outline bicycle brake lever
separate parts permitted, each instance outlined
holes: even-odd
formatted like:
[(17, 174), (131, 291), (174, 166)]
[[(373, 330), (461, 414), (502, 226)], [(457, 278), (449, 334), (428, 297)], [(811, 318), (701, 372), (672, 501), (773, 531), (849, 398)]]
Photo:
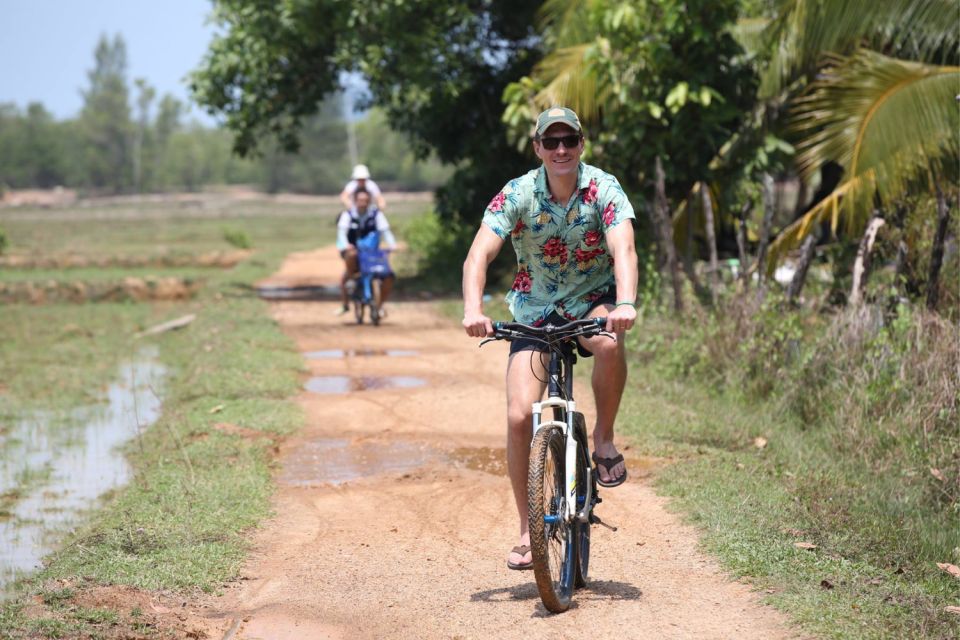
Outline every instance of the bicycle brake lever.
[(478, 344), (478, 348), (483, 346), (484, 345), (489, 342), (498, 340), (500, 338), (494, 337), (488, 337), (484, 339)]

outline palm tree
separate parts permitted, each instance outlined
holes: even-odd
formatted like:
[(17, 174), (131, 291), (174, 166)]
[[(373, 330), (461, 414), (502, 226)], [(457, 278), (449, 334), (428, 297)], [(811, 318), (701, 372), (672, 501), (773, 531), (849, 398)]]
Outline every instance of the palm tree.
[(844, 166), (844, 179), (830, 194), (780, 233), (772, 246), (767, 268), (771, 270), (786, 251), (797, 246), (821, 222), (829, 220), (834, 232), (842, 220), (846, 233), (859, 234), (878, 203), (887, 204), (926, 187), (931, 193), (960, 153), (960, 118), (955, 100), (960, 86), (960, 68), (957, 63), (957, 4), (951, 0), (832, 0), (785, 0), (767, 31), (767, 47), (771, 55), (761, 85), (761, 95), (770, 95), (789, 87), (799, 94), (791, 111), (791, 128), (798, 139), (798, 168), (802, 177), (809, 177), (830, 160)]

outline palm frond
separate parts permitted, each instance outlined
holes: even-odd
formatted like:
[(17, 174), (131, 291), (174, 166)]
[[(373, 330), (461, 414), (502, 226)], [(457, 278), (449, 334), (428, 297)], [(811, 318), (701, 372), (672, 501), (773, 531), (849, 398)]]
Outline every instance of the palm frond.
[(755, 57), (763, 53), (766, 47), (765, 35), (771, 20), (767, 18), (759, 17), (761, 18), (742, 18), (738, 19), (735, 25), (731, 26), (730, 31), (733, 36), (744, 50), (751, 57)]
[(555, 46), (569, 46), (579, 44), (590, 40), (595, 34), (586, 17), (590, 7), (597, 0), (545, 0), (538, 13), (540, 27)]
[(918, 168), (929, 164), (936, 168), (946, 159), (960, 154), (960, 115), (956, 103), (957, 90), (960, 85), (960, 67), (946, 67), (900, 61), (868, 50), (862, 50), (848, 59), (836, 59), (837, 66), (830, 69), (794, 107), (791, 128), (804, 138), (798, 145), (798, 169), (809, 178), (824, 163), (832, 160), (843, 166), (850, 177), (856, 177), (868, 170), (876, 171), (881, 197), (899, 193)]
[(927, 171), (943, 172), (945, 162), (955, 162), (960, 150), (960, 114), (955, 103), (960, 80), (960, 67), (947, 67), (899, 61), (868, 50), (862, 50), (849, 59), (835, 58), (836, 64), (795, 107), (793, 125), (797, 131), (808, 135), (798, 145), (798, 167), (809, 178), (825, 161), (836, 161), (845, 168), (847, 179), (827, 197), (782, 232), (771, 247), (768, 271), (789, 250), (799, 245), (814, 225), (829, 219), (834, 233), (842, 222), (847, 233), (858, 234), (879, 199), (881, 203), (897, 200), (914, 188), (918, 176)]
[(585, 123), (595, 120), (606, 97), (606, 91), (601, 87), (597, 76), (591, 68), (588, 57), (595, 43), (587, 43), (556, 50), (543, 59), (535, 68), (531, 75), (543, 84), (544, 88), (535, 95), (535, 103), (544, 108), (556, 105), (564, 105), (574, 109)]
[(818, 67), (822, 55), (829, 53), (847, 55), (862, 45), (884, 51), (897, 58), (943, 64), (956, 59), (960, 32), (957, 28), (957, 0), (855, 0), (783, 0), (776, 17), (764, 33), (772, 57), (762, 76), (760, 94), (764, 96), (776, 94), (799, 75), (809, 74)]
[[(832, 232), (835, 234), (841, 221), (841, 214), (844, 197), (858, 190), (871, 192), (876, 183), (875, 171), (868, 171), (839, 185), (833, 192), (780, 232), (768, 249), (766, 269), (768, 275), (772, 274), (777, 264), (786, 253), (800, 246), (804, 238), (818, 225), (829, 220)], [(853, 232), (855, 221), (851, 218), (846, 218), (847, 232)]]

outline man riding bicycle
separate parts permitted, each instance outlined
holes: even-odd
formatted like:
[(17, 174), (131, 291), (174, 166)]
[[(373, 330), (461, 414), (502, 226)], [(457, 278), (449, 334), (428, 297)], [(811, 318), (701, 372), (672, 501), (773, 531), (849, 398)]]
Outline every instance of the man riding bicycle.
[[(540, 113), (533, 139), (533, 148), (542, 166), (512, 180), (490, 201), (463, 267), (464, 327), (470, 337), (484, 337), (493, 334), (492, 320), (483, 313), (482, 298), (488, 267), (510, 237), (518, 260), (517, 276), (506, 298), (515, 320), (526, 324), (562, 324), (572, 319), (607, 316), (606, 330), (617, 335), (616, 342), (602, 336), (578, 339), (580, 355), (596, 357), (591, 384), (596, 403), (596, 419), (593, 438), (599, 484), (614, 487), (626, 481), (627, 471), (622, 457), (614, 445), (614, 424), (628, 373), (623, 342), (625, 332), (633, 327), (636, 318), (635, 303), (638, 271), (632, 222), (636, 214), (615, 177), (580, 161), (584, 146), (581, 126), (577, 115), (569, 108), (555, 107)], [(546, 378), (543, 346), (533, 341), (513, 340), (507, 367), (507, 464), (520, 521), (520, 543), (511, 550), (506, 564), (512, 569), (532, 568), (527, 508), (527, 480), (533, 403), (542, 399)]]
[[(371, 204), (371, 195), (365, 190), (359, 190), (354, 194), (355, 205), (340, 214), (337, 224), (337, 247), (345, 263), (345, 270), (341, 279), (341, 296), (342, 308), (337, 311), (338, 316), (349, 312), (349, 300), (347, 290), (347, 281), (359, 271), (358, 248), (358, 241), (373, 233), (379, 233), (389, 250), (396, 250), (396, 241), (386, 217), (382, 211)], [(382, 301), (386, 301), (392, 288), (394, 278), (392, 274), (383, 279), (382, 290)]]

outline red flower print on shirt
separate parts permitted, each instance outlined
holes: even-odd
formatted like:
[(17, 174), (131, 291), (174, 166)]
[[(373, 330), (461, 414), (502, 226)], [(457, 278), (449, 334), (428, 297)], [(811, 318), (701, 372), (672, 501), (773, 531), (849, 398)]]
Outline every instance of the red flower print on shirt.
[(502, 190), (493, 198), (488, 206), (489, 211), (497, 212), (502, 211), (504, 203), (506, 199), (506, 195)]
[(526, 269), (522, 268), (518, 271), (512, 287), (513, 290), (523, 293), (530, 293), (532, 286), (532, 280)]
[(522, 233), (523, 230), (527, 228), (527, 226), (522, 219), (518, 219), (517, 223), (511, 233), (513, 237), (519, 237)]
[(597, 246), (600, 242), (602, 236), (600, 232), (595, 230), (591, 230), (586, 232), (584, 236), (584, 242), (586, 246)]
[(591, 178), (589, 185), (584, 190), (582, 199), (584, 204), (590, 204), (596, 201), (598, 188), (595, 180)]
[(543, 247), (543, 253), (545, 262), (552, 264), (559, 263), (564, 265), (567, 261), (567, 246), (561, 238), (553, 237)]
[(603, 225), (609, 225), (613, 223), (615, 219), (616, 215), (616, 209), (615, 205), (611, 201), (604, 210), (602, 217)]
[(597, 264), (596, 263), (595, 258), (604, 253), (604, 249), (598, 248), (590, 250), (577, 249), (575, 252), (575, 257), (579, 271), (586, 271)]

